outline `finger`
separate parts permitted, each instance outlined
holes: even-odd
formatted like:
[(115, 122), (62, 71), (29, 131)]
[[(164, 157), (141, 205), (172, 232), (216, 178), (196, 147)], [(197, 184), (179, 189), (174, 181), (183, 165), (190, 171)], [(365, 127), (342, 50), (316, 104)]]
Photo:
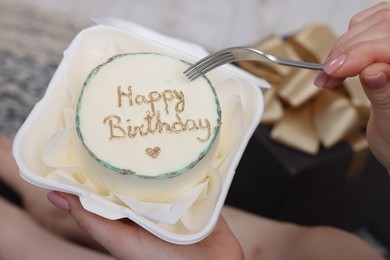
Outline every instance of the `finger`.
[(321, 88), (333, 88), (338, 86), (346, 79), (344, 78), (332, 78), (330, 75), (323, 71), (319, 71), (314, 81), (314, 85)]
[(82, 206), (77, 196), (65, 193), (56, 192), (51, 191), (48, 195), (48, 200), (61, 209), (69, 212), (76, 221), (82, 230), (87, 233), (93, 238), (97, 240), (101, 243), (105, 245), (110, 243), (110, 239), (108, 239), (111, 233), (117, 234), (118, 235), (122, 233), (121, 227), (121, 222), (112, 221), (101, 217), (97, 215), (85, 210)]
[(332, 48), (332, 56), (334, 56), (348, 48), (352, 45), (359, 41), (370, 40), (388, 36), (389, 34), (387, 28), (390, 22), (386, 22), (390, 17), (390, 9), (386, 9), (373, 14), (351, 27), (351, 25), (349, 29), (346, 33), (339, 37)]
[(390, 37), (390, 33), (388, 29), (390, 25), (390, 10), (385, 12), (387, 17), (380, 16), (382, 17), (377, 16), (373, 17), (367, 22), (362, 23), (358, 25), (351, 29), (337, 40), (333, 47), (331, 52), (330, 57), (334, 57), (341, 53), (346, 51), (356, 44), (361, 42), (365, 42), (369, 43), (371, 41), (383, 39)]
[(386, 63), (376, 63), (369, 66), (363, 70), (360, 76), (361, 81), (367, 96), (371, 102), (373, 116), (370, 117), (367, 128), (367, 137), (372, 151), (380, 162), (388, 169), (390, 169), (390, 164), (388, 161), (389, 150), (388, 145), (390, 142), (390, 135), (388, 134), (390, 131), (390, 65)]
[(357, 14), (351, 19), (348, 31), (338, 38), (334, 44), (327, 59), (325, 60), (325, 64), (326, 63), (343, 53), (351, 46), (356, 43), (360, 41), (370, 40), (388, 37), (389, 33), (388, 28), (390, 24), (389, 17), (390, 19), (390, 3), (382, 3), (363, 11)]
[[(390, 76), (390, 65), (386, 63), (375, 63), (368, 67), (363, 70), (360, 76), (361, 81), (367, 95), (371, 102), (373, 111), (377, 117), (387, 120), (387, 122), (390, 122), (390, 86), (389, 82)], [(380, 121), (380, 119), (375, 119)]]
[[(65, 193), (54, 192), (50, 192), (48, 196), (49, 200), (58, 207), (64, 210), (69, 211), (71, 215), (75, 220), (83, 231), (109, 251), (113, 255), (119, 258), (124, 258), (129, 257), (129, 253), (133, 254), (134, 260), (139, 257), (138, 253), (142, 252), (141, 247), (149, 246), (157, 240), (154, 236), (137, 225), (129, 222), (125, 223), (118, 220), (114, 221), (99, 216), (88, 211), (83, 208), (77, 196)], [(126, 253), (126, 257), (123, 256), (124, 253)], [(146, 243), (142, 242), (149, 241)]]
[(388, 38), (363, 42), (360, 42), (351, 47), (342, 54), (332, 59), (325, 64), (324, 71), (332, 77), (335, 78), (343, 78), (352, 77), (358, 75), (366, 67), (374, 63), (388, 63), (390, 60), (390, 52), (388, 51), (388, 47), (390, 43), (390, 36)]
[(362, 11), (354, 15), (351, 19), (349, 24), (349, 28), (351, 28), (360, 23), (369, 17), (380, 11), (384, 10), (385, 11), (390, 10), (390, 3), (386, 2), (381, 2), (383, 3), (380, 3)]

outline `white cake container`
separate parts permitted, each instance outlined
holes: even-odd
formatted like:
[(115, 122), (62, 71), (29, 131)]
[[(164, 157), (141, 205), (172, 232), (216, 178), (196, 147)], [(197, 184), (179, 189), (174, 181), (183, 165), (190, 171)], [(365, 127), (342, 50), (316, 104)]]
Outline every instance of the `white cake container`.
[[(98, 25), (84, 30), (77, 35), (66, 51), (65, 56), (54, 75), (43, 98), (35, 107), (15, 137), (13, 149), (13, 154), (20, 169), (21, 176), (30, 183), (51, 190), (57, 190), (78, 195), (84, 208), (94, 213), (109, 219), (129, 218), (150, 232), (167, 241), (178, 244), (189, 244), (197, 242), (203, 239), (212, 231), (216, 224), (238, 164), (252, 134), (260, 121), (264, 107), (263, 97), (260, 87), (268, 87), (267, 83), (260, 80), (261, 86), (256, 85), (249, 77), (232, 66), (224, 66), (209, 73), (208, 77), (214, 82), (220, 82), (227, 79), (233, 79), (239, 83), (235, 92), (240, 96), (243, 107), (244, 120), (242, 125), (243, 131), (238, 144), (222, 165), (223, 173), (222, 186), (207, 224), (197, 231), (192, 233), (176, 233), (171, 231), (143, 216), (138, 215), (129, 208), (116, 204), (80, 187), (71, 185), (67, 183), (59, 183), (45, 177), (50, 170), (42, 161), (42, 157), (46, 143), (57, 130), (57, 117), (63, 108), (61, 102), (65, 95), (65, 90), (62, 86), (67, 77), (78, 77), (87, 73), (96, 65), (93, 61), (91, 67), (82, 67), (82, 69), (74, 69), (73, 74), (65, 73), (65, 67), (76, 63), (80, 60), (85, 63), (90, 57), (83, 52), (92, 50), (106, 52), (109, 47), (117, 43), (128, 52), (135, 52), (150, 51), (164, 53), (192, 62), (201, 58), (198, 51), (196, 55), (186, 52), (185, 44), (178, 41), (165, 41), (169, 38), (159, 38), (157, 34), (148, 34), (150, 38), (139, 35), (143, 33), (137, 27), (137, 33), (102, 25)], [(186, 49), (191, 53), (191, 47)]]

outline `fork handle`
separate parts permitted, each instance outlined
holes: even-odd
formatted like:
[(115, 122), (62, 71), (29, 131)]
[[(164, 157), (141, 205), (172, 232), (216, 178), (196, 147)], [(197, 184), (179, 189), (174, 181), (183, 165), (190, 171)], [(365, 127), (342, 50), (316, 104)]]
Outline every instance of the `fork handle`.
[(324, 64), (319, 63), (307, 62), (291, 60), (280, 58), (277, 59), (277, 61), (268, 57), (268, 58), (277, 63), (282, 65), (296, 67), (308, 69), (317, 70), (323, 70), (324, 66)]

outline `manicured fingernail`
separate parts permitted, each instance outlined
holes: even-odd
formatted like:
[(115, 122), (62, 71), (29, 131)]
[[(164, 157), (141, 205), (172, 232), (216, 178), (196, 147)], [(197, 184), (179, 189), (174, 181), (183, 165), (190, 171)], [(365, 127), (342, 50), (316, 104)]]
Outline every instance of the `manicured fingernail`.
[(57, 192), (53, 191), (52, 191), (48, 193), (47, 197), (50, 202), (58, 208), (65, 211), (69, 211), (70, 209), (70, 205), (68, 201)]
[(371, 76), (365, 76), (364, 79), (365, 83), (369, 88), (374, 89), (378, 89), (382, 88), (388, 83), (388, 79), (386, 74), (384, 72), (380, 72), (376, 74)]
[(330, 77), (328, 74), (323, 71), (320, 71), (317, 75), (315, 79), (314, 80), (314, 85), (321, 88), (325, 86), (328, 81), (329, 81)]
[(325, 64), (324, 70), (327, 74), (331, 74), (338, 70), (344, 63), (346, 61), (347, 57), (347, 55), (346, 54), (342, 54), (342, 55), (330, 61)]

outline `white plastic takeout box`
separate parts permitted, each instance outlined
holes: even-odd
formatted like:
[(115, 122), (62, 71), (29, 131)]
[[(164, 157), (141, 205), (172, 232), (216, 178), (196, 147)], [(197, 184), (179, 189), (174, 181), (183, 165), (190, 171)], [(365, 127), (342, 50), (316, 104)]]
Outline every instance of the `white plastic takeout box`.
[[(224, 167), (224, 175), (221, 189), (213, 209), (212, 214), (207, 224), (195, 233), (175, 233), (163, 228), (147, 218), (136, 214), (130, 209), (114, 203), (81, 188), (64, 183), (59, 183), (44, 177), (50, 169), (43, 163), (42, 158), (44, 148), (49, 139), (56, 131), (57, 117), (63, 108), (60, 104), (65, 92), (61, 87), (68, 77), (77, 77), (77, 75), (69, 75), (65, 72), (65, 67), (81, 59), (88, 59), (83, 51), (104, 51), (111, 46), (117, 43), (125, 48), (127, 52), (153, 51), (168, 54), (192, 62), (197, 60), (206, 54), (200, 47), (167, 37), (132, 24), (130, 31), (102, 25), (97, 25), (84, 30), (77, 35), (66, 51), (63, 59), (54, 75), (42, 100), (38, 102), (17, 134), (14, 141), (13, 154), (20, 169), (21, 176), (29, 182), (35, 185), (52, 190), (57, 190), (78, 195), (84, 208), (98, 215), (111, 219), (128, 218), (162, 239), (177, 244), (189, 244), (197, 242), (203, 239), (212, 231), (215, 226), (222, 208), (237, 166), (248, 142), (255, 129), (260, 121), (264, 107), (261, 87), (267, 88), (268, 84), (260, 79), (256, 82), (242, 72), (231, 65), (221, 67), (209, 73), (208, 77), (214, 82), (218, 82), (227, 78), (237, 79), (240, 83), (237, 92), (240, 96), (243, 106), (244, 121), (243, 134), (239, 143), (226, 161)], [(84, 69), (89, 72), (93, 67)]]

